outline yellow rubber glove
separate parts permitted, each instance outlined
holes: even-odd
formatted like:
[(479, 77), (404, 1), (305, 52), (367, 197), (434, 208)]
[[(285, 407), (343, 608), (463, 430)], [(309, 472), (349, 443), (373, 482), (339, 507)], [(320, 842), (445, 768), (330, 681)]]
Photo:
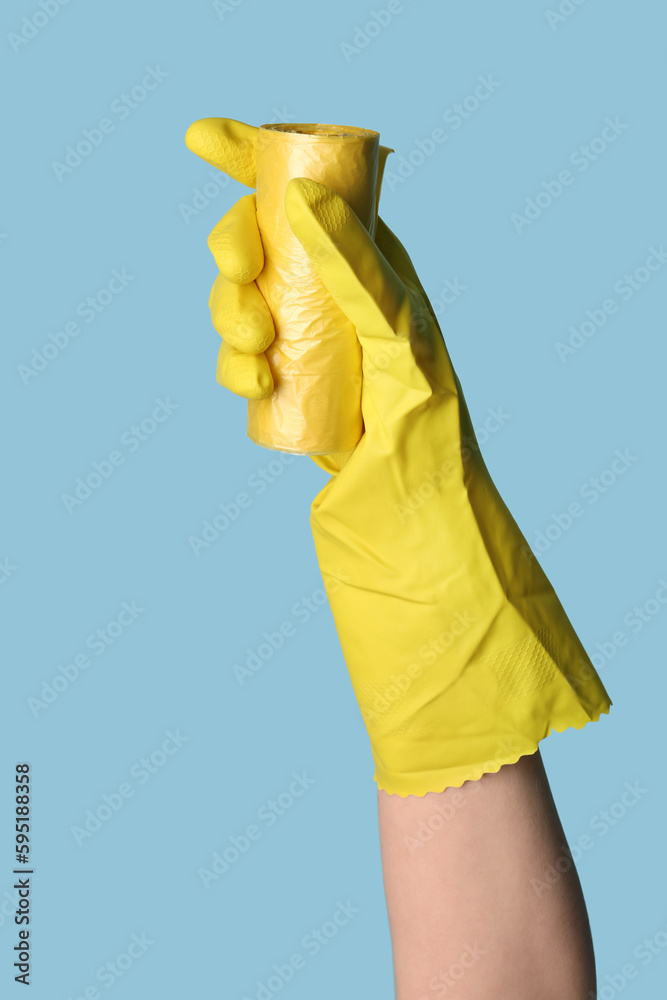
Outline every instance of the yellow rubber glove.
[[(318, 559), (345, 659), (369, 736), (378, 787), (390, 793), (422, 795), (477, 778), (534, 751), (549, 732), (580, 727), (610, 710), (611, 700), (550, 583), (494, 485), (479, 450), (463, 393), (430, 305), (405, 249), (380, 218), (374, 243), (348, 205), (332, 190), (304, 178), (289, 183), (285, 203), (289, 222), (335, 301), (356, 328), (363, 355), (362, 409), (366, 433), (344, 464), (329, 455), (332, 477), (313, 502), (310, 518)], [(225, 272), (250, 278), (256, 237), (248, 211), (240, 235), (237, 227), (226, 239)], [(219, 313), (215, 325), (232, 345), (238, 325), (267, 335), (266, 318), (253, 293), (246, 290), (251, 312)], [(244, 396), (250, 386), (232, 365), (224, 369), (219, 381)], [(327, 468), (320, 455), (312, 459)]]
[[(271, 315), (255, 281), (264, 267), (264, 255), (256, 218), (256, 197), (254, 192), (239, 199), (209, 234), (208, 243), (220, 272), (212, 288), (209, 303), (213, 325), (223, 337), (218, 354), (217, 381), (231, 391), (250, 400), (264, 399), (273, 393), (274, 382), (265, 352), (274, 339), (275, 332)], [(186, 131), (185, 142), (191, 151), (236, 180), (250, 187), (256, 186), (257, 128), (237, 120), (224, 118), (205, 118), (194, 122)], [(316, 463), (328, 471), (337, 470), (349, 456), (349, 451), (328, 455), (311, 456)], [(378, 154), (378, 171), (376, 189), (376, 210), (379, 203), (385, 164), (390, 148), (380, 144)]]

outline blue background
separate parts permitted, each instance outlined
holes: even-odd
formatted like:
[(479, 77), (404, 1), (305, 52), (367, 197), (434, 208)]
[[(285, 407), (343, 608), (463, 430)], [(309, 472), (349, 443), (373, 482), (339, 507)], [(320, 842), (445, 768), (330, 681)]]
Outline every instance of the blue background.
[[(491, 473), (599, 669), (615, 705), (597, 724), (551, 736), (541, 747), (569, 842), (589, 833), (594, 845), (578, 862), (596, 943), (600, 987), (628, 961), (639, 971), (623, 992), (628, 999), (656, 997), (667, 973), (667, 953), (643, 965), (633, 950), (665, 929), (663, 694), (666, 605), (654, 599), (667, 575), (664, 524), (664, 265), (630, 295), (613, 287), (666, 241), (663, 104), (665, 9), (655, 3), (585, 2), (555, 21), (546, 3), (446, 3), (406, 0), (381, 30), (363, 28), (385, 4), (287, 2), (66, 4), (42, 18), (37, 0), (5, 4), (2, 16), (5, 149), (0, 233), (6, 318), (0, 391), (4, 410), (0, 609), (3, 617), (3, 859), (0, 892), (0, 975), (14, 996), (12, 892), (13, 766), (30, 761), (33, 784), (33, 997), (80, 998), (93, 984), (116, 997), (183, 996), (256, 997), (258, 986), (348, 899), (359, 912), (281, 991), (288, 997), (392, 996), (390, 942), (383, 894), (371, 755), (327, 605), (305, 619), (294, 607), (321, 587), (308, 524), (309, 504), (328, 477), (306, 457), (286, 464), (245, 437), (246, 404), (215, 384), (216, 335), (206, 305), (217, 269), (205, 243), (208, 232), (245, 189), (187, 151), (183, 133), (199, 117), (332, 122), (376, 128), (397, 153), (388, 160), (381, 214), (407, 247), (439, 317)], [(241, 686), (232, 669), (286, 620), (295, 633)], [(205, 889), (199, 873), (253, 822), (262, 835)], [(189, 540), (241, 491), (252, 501), (199, 555)], [(520, 232), (511, 218), (569, 166), (574, 180)], [(611, 297), (619, 308), (563, 362), (555, 347)], [(116, 450), (123, 461), (70, 511), (62, 498)], [(97, 970), (127, 950), (134, 934), (152, 942), (110, 986), (96, 980)], [(53, 166), (106, 116), (115, 127), (67, 172)], [(579, 490), (610, 467), (617, 448), (637, 458), (589, 504)], [(257, 811), (289, 789), (294, 771), (315, 780), (269, 824)], [(90, 664), (39, 710), (35, 703), (76, 656), (88, 652)], [(139, 608), (99, 655), (86, 642), (134, 601)], [(114, 269), (129, 276), (89, 323), (76, 307), (108, 286)], [(466, 119), (443, 116), (475, 91), (480, 75), (499, 84)], [(23, 369), (72, 322), (81, 330), (31, 377)], [(75, 832), (108, 795), (118, 808), (79, 844)], [(160, 81), (131, 109), (115, 103), (141, 83), (150, 66)], [(558, 533), (553, 519), (579, 499), (586, 514)], [(617, 806), (627, 781), (647, 790), (631, 808)], [(448, 138), (420, 158), (414, 151), (440, 126)], [(452, 303), (436, 305), (447, 280), (467, 287)], [(624, 126), (607, 146), (596, 144), (608, 117)], [(569, 157), (590, 144), (597, 154), (583, 171)], [(510, 415), (498, 431), (484, 431), (490, 409)], [(260, 469), (273, 478), (261, 494), (248, 481)], [(163, 422), (149, 423), (159, 399), (172, 402)], [(170, 755), (161, 751), (168, 732), (186, 737)], [(601, 835), (600, 812), (611, 809), (619, 818)], [(626, 616), (645, 604), (645, 621), (633, 628)], [(628, 639), (623, 647), (604, 646), (621, 629)], [(536, 538), (551, 525), (551, 539), (541, 552)], [(148, 419), (142, 441), (130, 429)]]

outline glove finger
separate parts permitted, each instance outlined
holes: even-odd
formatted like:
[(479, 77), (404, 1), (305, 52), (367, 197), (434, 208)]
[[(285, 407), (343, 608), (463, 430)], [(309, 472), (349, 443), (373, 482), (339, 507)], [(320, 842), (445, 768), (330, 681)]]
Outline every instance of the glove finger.
[[(330, 188), (305, 178), (297, 178), (290, 181), (286, 189), (285, 208), (291, 228), (305, 249), (331, 295), (355, 327), (362, 348), (364, 380), (373, 400), (373, 412), (367, 415), (372, 421), (375, 413), (386, 421), (405, 407), (405, 388), (414, 389), (420, 398), (431, 394), (430, 383), (416, 363), (412, 350), (416, 298), (379, 249), (347, 202)], [(396, 392), (387, 391), (387, 379), (394, 381)], [(420, 401), (412, 394), (406, 405), (413, 405)]]
[(236, 180), (250, 187), (256, 187), (256, 163), (257, 127), (232, 119), (211, 117), (195, 121), (187, 130), (185, 136), (185, 143), (191, 151)]
[(253, 282), (264, 266), (264, 253), (256, 217), (256, 197), (254, 192), (240, 198), (219, 221), (209, 235), (207, 242), (219, 269), (229, 281), (239, 283)]
[(274, 385), (269, 365), (265, 354), (249, 354), (240, 352), (223, 340), (220, 346), (217, 363), (216, 380), (219, 384), (228, 389), (235, 394), (248, 399), (262, 399), (272, 394)]
[(221, 273), (213, 284), (209, 300), (209, 306), (213, 325), (224, 340), (238, 351), (249, 354), (258, 354), (265, 351), (275, 337), (275, 329), (272, 316), (265, 300), (254, 281), (247, 284), (236, 284), (226, 279)]
[(288, 183), (285, 196), (285, 208), (290, 226), (308, 254), (332, 296), (357, 328), (372, 338), (395, 339), (400, 326), (400, 318), (404, 310), (407, 294), (406, 286), (381, 253), (356, 215), (344, 199), (331, 189), (308, 178), (295, 178)]

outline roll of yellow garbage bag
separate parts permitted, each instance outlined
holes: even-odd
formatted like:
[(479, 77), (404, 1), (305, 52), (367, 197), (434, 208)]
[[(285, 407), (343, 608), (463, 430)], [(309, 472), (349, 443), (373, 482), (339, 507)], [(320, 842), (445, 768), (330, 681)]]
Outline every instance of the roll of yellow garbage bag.
[(379, 132), (350, 126), (284, 123), (262, 125), (257, 132), (257, 219), (265, 254), (265, 266), (255, 280), (273, 316), (277, 336), (265, 352), (274, 378), (274, 393), (263, 400), (249, 400), (247, 434), (256, 443), (269, 449), (304, 455), (352, 451), (363, 433), (361, 409), (361, 353), (354, 327), (335, 303), (290, 227), (283, 204), (288, 181), (302, 176), (329, 186), (344, 197), (373, 239), (377, 216), (376, 191), (378, 176)]

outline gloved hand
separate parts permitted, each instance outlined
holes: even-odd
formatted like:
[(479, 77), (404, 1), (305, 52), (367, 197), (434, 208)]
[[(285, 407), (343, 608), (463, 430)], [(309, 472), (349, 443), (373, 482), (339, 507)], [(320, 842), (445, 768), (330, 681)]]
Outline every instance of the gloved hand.
[[(479, 450), (464, 396), (432, 309), (404, 247), (380, 218), (374, 243), (351, 209), (334, 191), (308, 179), (291, 180), (284, 200), (289, 222), (335, 301), (356, 328), (363, 355), (362, 410), (366, 433), (350, 456), (312, 456), (333, 475), (312, 503), (310, 520), (318, 559), (345, 659), (370, 740), (378, 787), (390, 793), (422, 795), (477, 778), (534, 751), (551, 730), (579, 727), (609, 711), (610, 699), (550, 583), (494, 485)], [(261, 245), (249, 195), (239, 201), (212, 232), (209, 242), (221, 272), (211, 295), (212, 318), (225, 344), (217, 380), (240, 395), (271, 391), (270, 373), (261, 366), (261, 351), (272, 335), (270, 320), (252, 282), (261, 267)], [(206, 133), (200, 121), (188, 130), (188, 147), (234, 176), (251, 182), (251, 136), (243, 133), (223, 145)]]
[[(209, 305), (213, 324), (223, 338), (218, 352), (217, 381), (231, 391), (248, 399), (263, 399), (273, 394), (274, 382), (265, 352), (275, 337), (273, 319), (255, 281), (264, 266), (264, 254), (256, 217), (256, 197), (254, 192), (239, 199), (213, 229), (208, 238), (208, 244), (220, 271), (210, 292)], [(257, 127), (231, 119), (209, 118), (196, 121), (187, 130), (185, 140), (189, 150), (245, 185), (255, 187), (256, 181)], [(325, 455), (309, 456), (327, 471), (337, 471), (349, 456), (349, 451)], [(376, 190), (376, 209), (379, 204), (384, 168), (390, 148), (380, 144), (378, 154), (378, 170)]]

